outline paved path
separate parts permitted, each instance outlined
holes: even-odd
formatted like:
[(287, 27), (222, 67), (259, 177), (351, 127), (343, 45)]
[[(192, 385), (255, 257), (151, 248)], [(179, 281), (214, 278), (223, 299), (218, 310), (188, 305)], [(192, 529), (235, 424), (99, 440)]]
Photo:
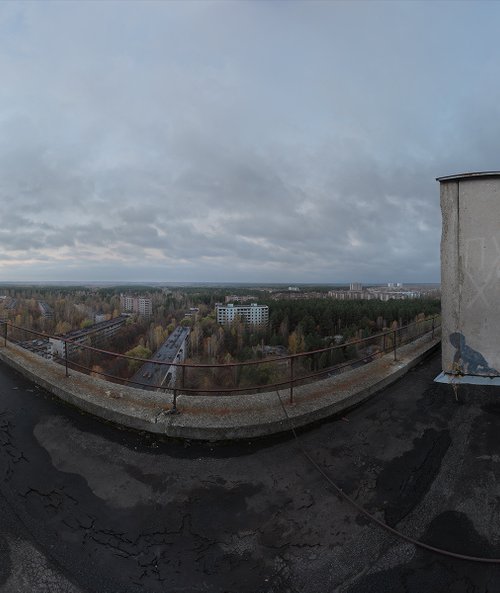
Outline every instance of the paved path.
[[(441, 592), (483, 592), (500, 590), (500, 568), (448, 559), (419, 550), (384, 533), (332, 493), (322, 476), (301, 454), (292, 438), (224, 445), (167, 442), (105, 425), (62, 404), (5, 366), (0, 366), (0, 593), (147, 593), (164, 592), (299, 593)], [(437, 355), (343, 419), (332, 420), (301, 434), (302, 445), (332, 477), (365, 508), (406, 533), (436, 545), (475, 555), (500, 556), (500, 408), (499, 389), (460, 386), (457, 403), (451, 386), (432, 383), (441, 366)]]

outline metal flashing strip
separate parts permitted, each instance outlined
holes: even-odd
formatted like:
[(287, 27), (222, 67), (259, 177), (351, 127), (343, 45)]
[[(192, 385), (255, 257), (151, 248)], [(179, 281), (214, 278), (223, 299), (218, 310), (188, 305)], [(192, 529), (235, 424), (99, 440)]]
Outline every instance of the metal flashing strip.
[(500, 386), (500, 377), (491, 377), (475, 375), (457, 375), (441, 372), (434, 380), (434, 382), (460, 385), (461, 384), (481, 385), (482, 386), (488, 385), (493, 386)]
[(482, 172), (473, 172), (457, 174), (439, 177), (436, 178), (436, 181), (441, 182), (448, 182), (462, 180), (466, 180), (472, 178), (479, 178), (500, 177), (500, 171), (486, 171)]

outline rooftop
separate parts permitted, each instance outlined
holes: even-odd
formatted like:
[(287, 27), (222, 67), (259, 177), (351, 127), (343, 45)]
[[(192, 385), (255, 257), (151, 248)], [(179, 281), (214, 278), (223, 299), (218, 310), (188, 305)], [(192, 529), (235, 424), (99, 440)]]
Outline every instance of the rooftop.
[(437, 181), (442, 182), (454, 181), (475, 178), (500, 177), (500, 171), (486, 171), (484, 172), (473, 172), (457, 174), (446, 176), (436, 178)]
[[(164, 363), (174, 362), (179, 350), (183, 344), (190, 331), (189, 327), (184, 327), (178, 326), (154, 354), (152, 358), (156, 361), (166, 362)], [(130, 381), (142, 384), (141, 386), (149, 386), (160, 385), (167, 372), (169, 367), (160, 365), (156, 365), (152, 363), (145, 363), (140, 368), (132, 377)]]
[(125, 315), (121, 315), (111, 319), (96, 323), (85, 328), (81, 329), (73, 330), (62, 335), (56, 337), (72, 340), (98, 332), (99, 332), (105, 329), (126, 322), (127, 316)]
[(290, 433), (270, 440), (223, 444), (180, 443), (115, 429), (58, 403), (7, 367), (0, 365), (2, 397), (0, 469), (6, 478), (0, 482), (0, 524), (9, 526), (1, 532), (0, 561), (0, 591), (25, 591), (117, 591), (159, 593), (165, 591), (224, 591), (244, 593), (356, 593), (480, 592), (500, 590), (500, 573), (496, 566), (453, 558), (421, 549), (384, 530), (332, 491), (331, 479), (363, 508), (404, 535), (453, 552), (488, 558), (500, 557), (498, 481), (500, 410), (499, 389), (461, 385), (458, 390), (432, 381), (441, 369), (438, 353), (363, 405), (302, 433), (296, 441)]

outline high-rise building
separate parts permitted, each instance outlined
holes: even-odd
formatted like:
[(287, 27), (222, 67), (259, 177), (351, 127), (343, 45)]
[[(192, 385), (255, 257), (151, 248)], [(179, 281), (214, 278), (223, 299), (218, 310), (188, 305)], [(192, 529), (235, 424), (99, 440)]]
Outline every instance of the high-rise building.
[(230, 304), (224, 305), (220, 304), (216, 305), (216, 312), (217, 322), (220, 324), (229, 324), (239, 317), (246, 323), (250, 325), (263, 325), (267, 324), (269, 317), (269, 307), (266, 305), (260, 305), (253, 303), (249, 305), (238, 305)]
[(140, 296), (133, 296), (121, 294), (120, 297), (120, 305), (123, 312), (132, 312), (137, 313), (144, 316), (150, 316), (152, 313), (152, 303), (151, 299), (146, 297)]

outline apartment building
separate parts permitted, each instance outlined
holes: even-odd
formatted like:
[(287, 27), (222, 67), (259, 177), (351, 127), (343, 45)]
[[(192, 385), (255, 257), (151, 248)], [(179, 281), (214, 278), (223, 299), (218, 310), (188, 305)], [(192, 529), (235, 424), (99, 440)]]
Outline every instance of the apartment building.
[(225, 298), (225, 302), (226, 304), (231, 303), (242, 302), (246, 302), (250, 301), (256, 297), (249, 295), (226, 295)]
[(44, 301), (39, 300), (41, 301), (38, 301), (38, 307), (41, 314), (43, 318), (52, 319), (54, 315), (52, 308)]
[(269, 307), (266, 305), (259, 305), (256, 303), (252, 303), (249, 305), (234, 305), (232, 302), (226, 305), (218, 304), (216, 306), (216, 319), (219, 324), (229, 324), (237, 318), (241, 318), (246, 324), (253, 325), (266, 325), (269, 319)]
[(328, 292), (328, 296), (338, 300), (373, 300), (378, 298), (369, 292), (364, 290), (358, 291), (349, 289), (351, 290), (332, 290)]
[(150, 316), (152, 313), (152, 299), (142, 296), (133, 296), (121, 294), (120, 297), (120, 304), (122, 312), (130, 312), (137, 313), (143, 316)]
[(186, 327), (178, 326), (155, 353), (152, 358), (153, 362), (148, 362), (144, 363), (131, 379), (131, 385), (142, 389), (155, 390), (174, 387), (176, 383), (178, 371), (178, 366), (164, 363), (174, 363), (179, 364), (184, 362), (188, 348), (189, 340), (190, 328)]
[(79, 349), (80, 344), (87, 344), (97, 347), (106, 339), (116, 334), (125, 323), (127, 319), (126, 314), (121, 316), (95, 324), (84, 329), (74, 330), (65, 334), (59, 338), (49, 338), (52, 356), (63, 358), (65, 355), (65, 342), (62, 338), (69, 340), (68, 345), (68, 355), (70, 355)]
[(336, 291), (334, 290), (328, 292), (328, 296), (338, 300), (379, 300), (383, 301), (396, 300), (401, 300), (417, 298), (421, 297), (421, 293), (417, 291), (399, 291), (373, 288), (361, 291), (345, 290)]

